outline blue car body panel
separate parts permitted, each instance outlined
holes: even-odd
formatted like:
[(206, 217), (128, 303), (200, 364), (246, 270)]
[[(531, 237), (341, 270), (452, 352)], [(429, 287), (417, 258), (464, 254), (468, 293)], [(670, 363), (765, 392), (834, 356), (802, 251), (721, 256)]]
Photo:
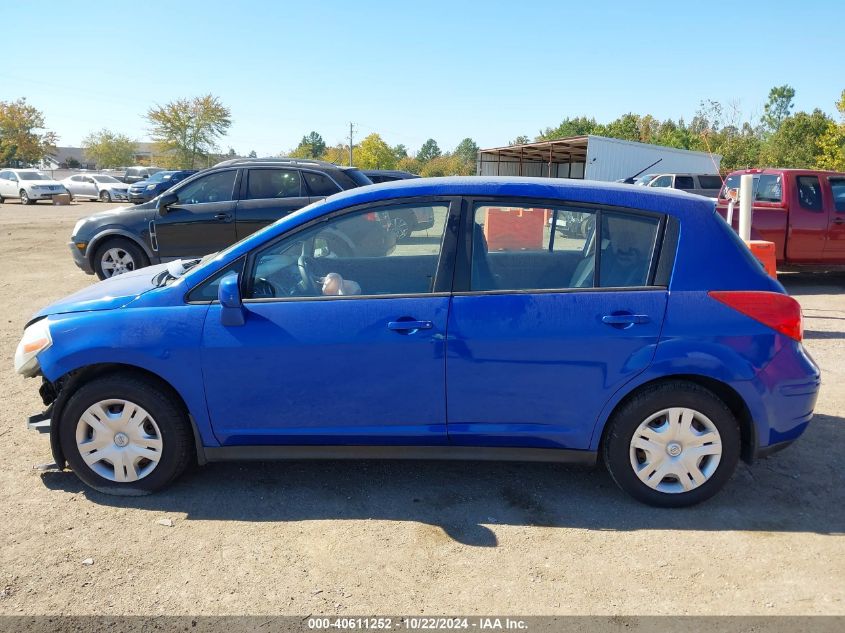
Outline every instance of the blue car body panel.
[[(714, 211), (713, 200), (685, 194), (613, 184), (544, 179), (450, 178), (409, 180), (348, 190), (295, 212), (216, 255), (167, 287), (153, 288), (152, 279), (159, 269), (147, 268), (102, 282), (49, 306), (35, 316), (50, 318), (54, 345), (39, 355), (40, 370), (51, 381), (96, 362), (141, 367), (168, 382), (183, 397), (204, 447), (282, 444), (456, 445), (567, 448), (595, 452), (612, 409), (637, 387), (670, 376), (699, 376), (726, 384), (742, 398), (753, 420), (758, 448), (797, 438), (807, 425), (818, 391), (819, 371), (799, 343), (708, 297), (709, 290), (753, 290), (783, 292)], [(533, 293), (449, 293), (412, 297), (245, 302), (243, 326), (222, 326), (219, 304), (187, 304), (186, 293), (215, 273), (288, 230), (346, 208), (394, 199), (435, 196), (526, 198), (637, 209), (675, 216), (681, 225), (669, 288), (615, 291), (591, 290)], [(648, 315), (647, 322), (620, 330), (600, 321), (602, 316), (621, 311)], [(431, 321), (433, 327), (406, 336), (387, 329), (386, 322), (402, 317)]]

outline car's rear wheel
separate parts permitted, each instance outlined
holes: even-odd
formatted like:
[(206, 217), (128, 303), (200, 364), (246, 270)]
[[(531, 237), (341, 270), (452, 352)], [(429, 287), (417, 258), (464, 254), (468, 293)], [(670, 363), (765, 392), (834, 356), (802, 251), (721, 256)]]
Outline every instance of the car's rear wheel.
[(139, 246), (126, 239), (110, 239), (98, 247), (94, 255), (94, 266), (95, 272), (100, 279), (106, 279), (147, 266), (150, 262)]
[(637, 499), (648, 504), (663, 507), (680, 507), (692, 505), (710, 498), (724, 486), (735, 470), (740, 454), (741, 437), (737, 420), (723, 401), (710, 391), (698, 385), (683, 381), (673, 381), (646, 388), (623, 404), (614, 414), (604, 441), (604, 460), (613, 478), (620, 487)]
[(111, 202), (111, 197), (110, 193), (106, 190), (102, 190), (99, 195), (99, 200), (102, 202), (106, 203)]
[(29, 197), (25, 189), (21, 189), (19, 193), (20, 199), (21, 204), (26, 205), (30, 205), (35, 203), (35, 201)]
[(72, 395), (64, 409), (59, 427), (61, 447), (71, 469), (87, 485), (101, 492), (120, 495), (137, 495), (148, 494), (169, 484), (182, 473), (192, 460), (192, 434), (183, 408), (176, 398), (153, 380), (130, 374), (113, 374), (91, 380)]

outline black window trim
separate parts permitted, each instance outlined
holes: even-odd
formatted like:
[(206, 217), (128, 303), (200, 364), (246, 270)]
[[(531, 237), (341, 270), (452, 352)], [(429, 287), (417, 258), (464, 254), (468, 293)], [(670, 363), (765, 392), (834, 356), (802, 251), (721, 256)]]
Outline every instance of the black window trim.
[[(677, 236), (672, 240), (664, 240), (667, 224), (667, 218), (672, 217), (677, 224), (677, 218), (664, 213), (614, 205), (529, 197), (507, 196), (464, 196), (462, 204), (463, 216), (461, 227), (463, 234), (458, 241), (460, 247), (456, 260), (452, 296), (465, 296), (513, 294), (555, 294), (579, 292), (664, 291), (668, 289), (677, 245)], [(538, 208), (564, 207), (568, 209), (582, 209), (596, 214), (596, 248), (600, 254), (602, 223), (601, 211), (654, 218), (659, 220), (656, 237), (654, 241), (646, 286), (606, 287), (595, 286), (596, 280), (600, 280), (600, 256), (595, 257), (594, 286), (585, 288), (518, 289), (471, 290), (472, 243), (474, 212), (475, 207), (491, 203), (501, 206), (511, 205)], [(671, 252), (663, 254), (664, 243)], [(658, 280), (658, 267), (662, 273)]]
[[(455, 243), (458, 233), (458, 221), (461, 206), (459, 196), (418, 196), (381, 200), (349, 206), (311, 220), (255, 247), (247, 255), (246, 265), (242, 270), (239, 281), (240, 289), (244, 304), (307, 301), (334, 301), (372, 299), (442, 297), (450, 295), (455, 261), (456, 247)], [(257, 254), (282, 240), (321, 223), (327, 222), (337, 217), (362, 211), (376, 212), (385, 207), (394, 207), (398, 205), (424, 205), (434, 203), (446, 204), (448, 208), (446, 224), (440, 246), (433, 291), (424, 293), (409, 293), (341, 296), (289, 297), (257, 298), (247, 298), (251, 289), (250, 284)]]

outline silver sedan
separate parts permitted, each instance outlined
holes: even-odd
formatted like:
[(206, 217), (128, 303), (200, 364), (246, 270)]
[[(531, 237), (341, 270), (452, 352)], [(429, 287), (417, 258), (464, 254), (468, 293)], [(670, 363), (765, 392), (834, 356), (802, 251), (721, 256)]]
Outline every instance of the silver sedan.
[(103, 202), (122, 201), (128, 201), (128, 185), (109, 175), (95, 174), (78, 174), (68, 177), (61, 181), (75, 199), (98, 199)]

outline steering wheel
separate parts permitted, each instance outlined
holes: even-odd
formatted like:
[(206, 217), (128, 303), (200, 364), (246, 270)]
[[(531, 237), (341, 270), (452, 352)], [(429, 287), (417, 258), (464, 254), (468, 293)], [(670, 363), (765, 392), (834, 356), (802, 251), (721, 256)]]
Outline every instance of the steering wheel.
[(270, 281), (263, 277), (258, 277), (253, 284), (252, 297), (255, 298), (275, 298), (277, 294), (275, 286)]
[(313, 263), (313, 258), (308, 256), (303, 253), (298, 257), (298, 268), (301, 279), (300, 286), (303, 292), (310, 294), (321, 294), (321, 289), (318, 284), (317, 279), (312, 271)]

